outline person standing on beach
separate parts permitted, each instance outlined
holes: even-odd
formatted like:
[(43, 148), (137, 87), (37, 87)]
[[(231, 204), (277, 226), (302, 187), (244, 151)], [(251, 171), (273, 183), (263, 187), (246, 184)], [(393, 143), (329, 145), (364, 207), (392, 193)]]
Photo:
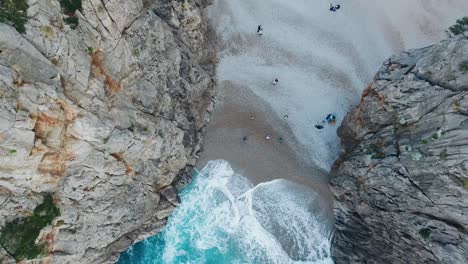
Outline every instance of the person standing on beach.
[(261, 25), (258, 25), (257, 29), (257, 33), (260, 35), (264, 34), (263, 33), (263, 29)]
[(331, 3), (330, 6), (329, 10), (333, 12), (335, 12), (339, 9), (340, 9), (341, 6), (339, 5), (335, 5)]
[(333, 114), (328, 114), (325, 119), (328, 124), (332, 125), (336, 124), (336, 116)]

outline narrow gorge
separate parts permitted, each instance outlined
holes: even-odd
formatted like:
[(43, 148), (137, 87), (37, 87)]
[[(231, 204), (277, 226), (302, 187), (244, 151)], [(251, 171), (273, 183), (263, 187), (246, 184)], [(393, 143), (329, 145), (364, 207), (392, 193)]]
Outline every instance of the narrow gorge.
[(468, 0), (381, 0), (371, 1), (267, 0), (0, 0), (0, 263), (69, 263), (168, 264), (241, 263), (382, 264), (425, 263), (463, 264), (468, 256)]

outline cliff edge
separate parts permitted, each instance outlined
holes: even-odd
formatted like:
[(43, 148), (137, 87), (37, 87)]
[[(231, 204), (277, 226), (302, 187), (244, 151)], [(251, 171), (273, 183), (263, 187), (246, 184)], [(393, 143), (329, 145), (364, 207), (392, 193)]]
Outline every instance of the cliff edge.
[(203, 10), (209, 1), (203, 0), (184, 1), (156, 0), (30, 0), (0, 0), (0, 52), (0, 263), (13, 263), (20, 260), (36, 259), (46, 263), (111, 263), (118, 259), (119, 253), (132, 243), (161, 229), (178, 201), (174, 185), (184, 173), (189, 173), (201, 144), (202, 133), (210, 115), (214, 85), (214, 47)]
[(347, 153), (335, 163), (331, 176), (330, 185), (335, 197), (336, 231), (332, 250), (336, 263), (466, 263), (468, 256), (468, 39), (448, 39), (435, 45), (402, 53), (393, 57), (381, 67), (372, 83), (364, 91), (359, 105), (346, 116), (338, 132)]

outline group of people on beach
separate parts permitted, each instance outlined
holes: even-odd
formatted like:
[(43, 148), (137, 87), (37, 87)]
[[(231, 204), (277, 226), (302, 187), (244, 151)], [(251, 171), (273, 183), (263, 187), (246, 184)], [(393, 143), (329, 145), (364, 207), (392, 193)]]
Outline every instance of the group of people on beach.
[[(336, 123), (336, 116), (333, 114), (328, 114), (322, 121), (317, 123), (314, 127), (320, 130), (320, 129), (324, 129), (326, 124), (331, 125), (337, 124)], [(330, 6), (329, 10), (333, 12), (335, 12), (341, 8), (340, 4), (335, 4), (331, 3)], [(262, 34), (263, 36), (263, 29), (262, 25), (258, 25), (257, 28), (257, 34), (261, 36)], [(275, 78), (272, 82), (272, 85), (276, 86), (279, 82), (279, 78)], [(269, 134), (264, 137), (268, 140), (272, 138), (271, 137)], [(284, 119), (288, 119), (289, 117), (288, 115), (284, 115)], [(251, 116), (250, 120), (254, 120), (256, 118), (253, 116)], [(247, 136), (244, 136), (243, 139), (245, 141), (247, 140)], [(280, 137), (278, 140), (281, 142), (283, 139)]]
[(318, 129), (322, 129), (324, 128), (324, 124), (327, 124), (332, 125), (336, 124), (336, 116), (333, 114), (328, 114), (325, 118), (325, 119), (320, 122), (322, 123), (318, 123), (314, 126)]
[[(323, 120), (315, 125), (315, 129), (316, 128), (320, 130), (325, 128), (325, 125), (335, 125), (336, 123), (336, 116), (333, 114), (328, 114)], [(269, 134), (267, 134), (264, 138), (268, 140), (271, 139), (271, 135)], [(289, 115), (285, 114), (283, 118), (285, 119), (285, 120), (289, 118)], [(247, 136), (244, 136), (242, 141), (246, 141), (248, 139)], [(282, 142), (284, 138), (280, 137), (278, 139), (279, 142)], [(251, 115), (250, 120), (255, 120), (255, 117)]]
[[(335, 12), (339, 10), (341, 7), (341, 5), (340, 4), (336, 4), (330, 3), (330, 5), (329, 9), (331, 12)], [(262, 25), (258, 25), (257, 28), (257, 34), (259, 35), (263, 35), (263, 29)]]

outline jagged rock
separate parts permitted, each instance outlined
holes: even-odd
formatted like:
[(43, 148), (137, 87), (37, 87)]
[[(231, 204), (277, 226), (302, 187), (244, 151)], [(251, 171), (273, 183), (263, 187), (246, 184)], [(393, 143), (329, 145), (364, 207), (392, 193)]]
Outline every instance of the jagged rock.
[(468, 129), (468, 72), (463, 72), (459, 64), (468, 60), (468, 39), (450, 39), (426, 48), (404, 52), (391, 58), (391, 63), (381, 67), (375, 79), (363, 93), (360, 104), (347, 115), (338, 131), (347, 152), (334, 164), (330, 184), (335, 197), (336, 230), (333, 242), (333, 253), (337, 263), (465, 263), (468, 258)]
[[(214, 45), (203, 11), (207, 1), (192, 1), (188, 3), (166, 0), (103, 1), (97, 0), (83, 1), (82, 10), (75, 11), (80, 23), (75, 30), (63, 22), (64, 15), (58, 1), (30, 0), (25, 34), (21, 35), (9, 26), (0, 23), (0, 94), (2, 103), (0, 111), (0, 229), (6, 223), (31, 212), (41, 202), (41, 192), (53, 193), (54, 199), (61, 213), (53, 226), (43, 230), (43, 237), (54, 237), (47, 240), (47, 255), (38, 258), (51, 263), (112, 263), (131, 243), (160, 231), (178, 201), (177, 193), (172, 186), (194, 165), (196, 154), (200, 149), (203, 130), (209, 119), (214, 87)], [(0, 263), (7, 263), (12, 259), (0, 248)], [(169, 13), (154, 12), (162, 5), (168, 6)], [(44, 242), (40, 236), (37, 242)]]
[(2, 263), (7, 264), (12, 264), (16, 263), (15, 259), (11, 256), (1, 247), (0, 248), (0, 260), (2, 260)]
[(167, 187), (161, 191), (161, 193), (172, 205), (176, 206), (180, 203), (180, 199), (178, 196), (177, 191), (174, 187), (170, 186)]

